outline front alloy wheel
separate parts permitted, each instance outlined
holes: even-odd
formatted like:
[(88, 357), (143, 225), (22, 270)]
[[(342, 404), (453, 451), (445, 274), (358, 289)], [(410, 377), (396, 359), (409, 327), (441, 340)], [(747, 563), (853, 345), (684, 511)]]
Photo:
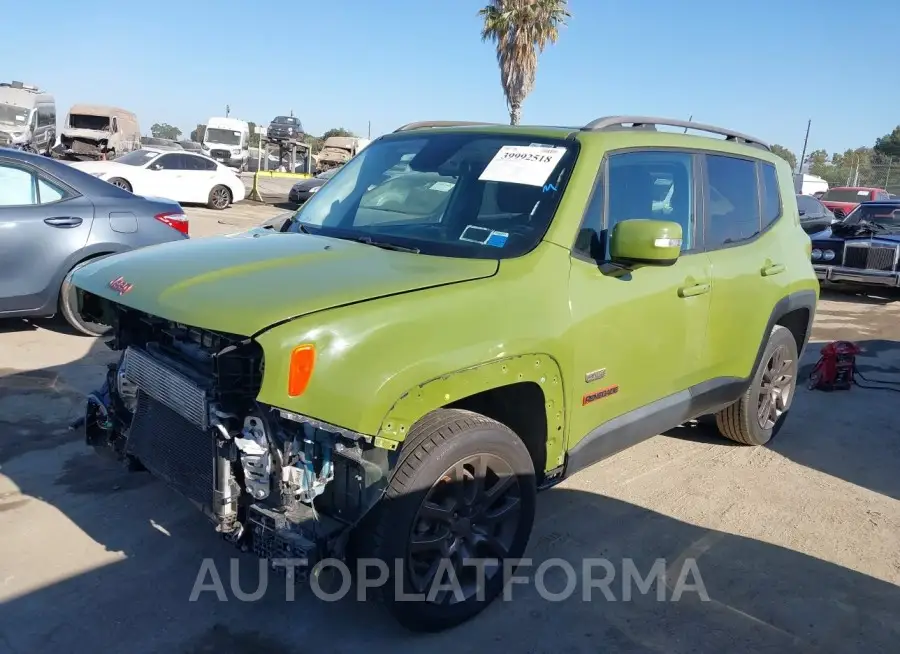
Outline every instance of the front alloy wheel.
[[(500, 571), (498, 563), (509, 555), (521, 520), (521, 490), (510, 464), (494, 454), (478, 454), (459, 461), (443, 473), (425, 497), (416, 516), (409, 541), (407, 568), (417, 592), (428, 595), (430, 589), (453, 578), (459, 587), (434, 593), (432, 599), (437, 603), (465, 601), (475, 596), (480, 582), (488, 581)], [(478, 571), (471, 563), (475, 560), (487, 561), (481, 580)]]
[(387, 577), (376, 589), (395, 619), (410, 630), (434, 632), (453, 627), (477, 615), (502, 593), (508, 576), (524, 553), (533, 525), (536, 501), (535, 471), (531, 457), (523, 441), (505, 425), (477, 413), (459, 409), (439, 409), (418, 420), (409, 430), (383, 499), (377, 504), (354, 536), (354, 550), (360, 562), (372, 557), (386, 565)]

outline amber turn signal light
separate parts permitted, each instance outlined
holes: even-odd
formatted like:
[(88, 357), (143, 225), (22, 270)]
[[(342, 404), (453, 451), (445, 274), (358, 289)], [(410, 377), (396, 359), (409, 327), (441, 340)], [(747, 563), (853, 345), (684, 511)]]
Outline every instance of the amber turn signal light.
[(313, 372), (315, 361), (315, 349), (313, 345), (305, 344), (294, 348), (291, 354), (289, 367), (288, 388), (288, 395), (291, 397), (297, 397), (303, 394), (307, 386)]

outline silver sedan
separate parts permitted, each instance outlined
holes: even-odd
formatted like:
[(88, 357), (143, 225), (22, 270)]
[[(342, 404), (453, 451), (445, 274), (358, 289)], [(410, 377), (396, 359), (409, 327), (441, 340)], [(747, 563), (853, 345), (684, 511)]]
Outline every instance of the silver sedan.
[(67, 274), (79, 264), (98, 257), (112, 255), (145, 246), (188, 238), (188, 221), (179, 203), (168, 200), (138, 196), (59, 161), (22, 151), (0, 148), (0, 318), (59, 316), (78, 333), (94, 336), (106, 333), (107, 327), (84, 320), (80, 315), (75, 292), (66, 282)]

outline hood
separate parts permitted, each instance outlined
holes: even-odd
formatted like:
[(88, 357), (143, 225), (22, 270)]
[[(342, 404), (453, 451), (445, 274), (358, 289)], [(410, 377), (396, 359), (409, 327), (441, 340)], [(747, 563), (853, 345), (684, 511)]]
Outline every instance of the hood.
[(867, 234), (859, 236), (835, 234), (830, 226), (822, 231), (816, 233), (810, 234), (810, 239), (814, 241), (848, 242), (857, 241), (878, 241), (896, 243), (900, 243), (900, 233), (891, 234), (881, 233), (875, 235)]
[(68, 162), (71, 167), (93, 175), (111, 173), (118, 169), (125, 169), (134, 170), (135, 166), (130, 166), (112, 161), (80, 161), (78, 162)]
[(77, 138), (84, 138), (98, 140), (108, 139), (111, 135), (111, 131), (77, 128), (64, 128), (62, 131), (62, 135), (66, 137)]
[(322, 148), (318, 156), (319, 161), (327, 160), (330, 161), (346, 161), (350, 159), (351, 155), (351, 151), (332, 147)]
[[(439, 257), (392, 251), (364, 244), (317, 236), (257, 229), (251, 232), (155, 245), (96, 260), (74, 271), (72, 280), (75, 286), (123, 305), (186, 325), (244, 336), (250, 336), (280, 322), (322, 310), (396, 294), (493, 276), (498, 269), (498, 261)], [(121, 279), (117, 287), (129, 289), (123, 294), (110, 288), (111, 281)]]
[(293, 189), (299, 191), (307, 190), (315, 187), (322, 186), (328, 180), (324, 179), (316, 178), (305, 179), (294, 184)]

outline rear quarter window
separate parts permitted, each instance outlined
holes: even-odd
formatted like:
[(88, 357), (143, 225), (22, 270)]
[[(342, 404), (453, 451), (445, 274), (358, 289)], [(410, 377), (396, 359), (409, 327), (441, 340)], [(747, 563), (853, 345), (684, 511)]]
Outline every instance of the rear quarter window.
[(757, 178), (757, 165), (753, 160), (721, 155), (706, 155), (706, 171), (708, 195), (705, 243), (707, 247), (712, 249), (729, 246), (750, 240), (759, 234), (761, 230), (760, 194)]
[(760, 164), (761, 176), (760, 174), (762, 204), (761, 227), (763, 230), (778, 220), (782, 213), (782, 201), (778, 184), (777, 171), (773, 164), (762, 162)]

